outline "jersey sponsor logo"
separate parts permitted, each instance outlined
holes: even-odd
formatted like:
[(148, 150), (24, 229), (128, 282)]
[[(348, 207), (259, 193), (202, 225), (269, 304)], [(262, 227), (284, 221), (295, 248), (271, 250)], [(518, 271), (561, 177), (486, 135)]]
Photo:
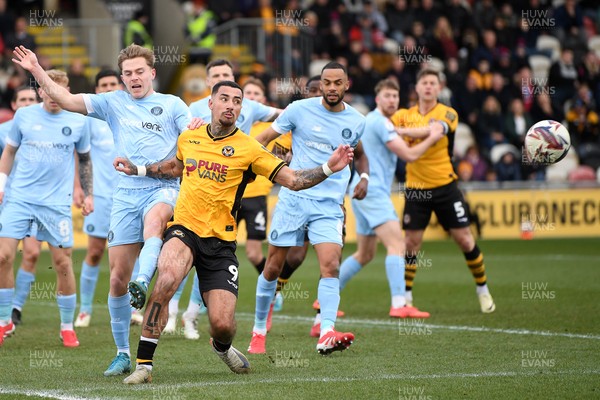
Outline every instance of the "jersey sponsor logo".
[(350, 129), (346, 128), (342, 130), (342, 137), (345, 139), (350, 139), (352, 135), (352, 131)]
[(191, 172), (198, 170), (198, 176), (202, 179), (210, 179), (215, 181), (221, 183), (225, 182), (229, 166), (218, 163), (205, 160), (200, 160), (196, 161), (195, 159), (189, 158), (185, 161), (186, 165), (186, 176), (189, 176)]
[(308, 147), (323, 151), (333, 151), (336, 149), (330, 144), (311, 141), (306, 141), (305, 144)]
[(233, 147), (231, 146), (226, 146), (222, 148), (222, 154), (227, 157), (232, 157), (235, 151)]
[(163, 111), (162, 107), (158, 106), (156, 106), (151, 109), (151, 113), (156, 116), (160, 115), (164, 112)]
[(200, 141), (198, 140), (193, 140), (189, 139), (189, 141), (188, 139), (189, 143), (194, 144), (200, 144)]
[(155, 123), (147, 122), (138, 120), (134, 120), (126, 118), (120, 118), (119, 121), (120, 124), (127, 127), (140, 127), (140, 126), (145, 129), (151, 130), (153, 131), (162, 132), (162, 128), (159, 124)]
[(65, 136), (70, 136), (72, 134), (72, 130), (71, 128), (67, 126), (68, 127), (63, 127), (62, 130), (62, 134)]
[(322, 127), (318, 125), (316, 125), (312, 127), (311, 130), (316, 132), (320, 132), (322, 131)]
[(56, 143), (45, 141), (30, 141), (24, 144), (26, 145), (41, 149), (52, 149), (69, 150), (70, 146), (67, 144), (60, 143)]

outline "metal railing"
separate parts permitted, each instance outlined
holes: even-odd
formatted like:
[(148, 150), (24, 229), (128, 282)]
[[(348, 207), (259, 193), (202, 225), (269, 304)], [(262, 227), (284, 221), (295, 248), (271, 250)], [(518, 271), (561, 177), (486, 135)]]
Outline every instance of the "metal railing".
[[(265, 63), (274, 76), (289, 77), (308, 74), (309, 66), (313, 49), (313, 41), (311, 35), (304, 30), (303, 21), (284, 21), (280, 19), (266, 20), (258, 18), (233, 19), (215, 29), (217, 37), (217, 44), (233, 46), (233, 47), (246, 46), (251, 54), (255, 56), (257, 60)], [(273, 29), (264, 29), (269, 26)]]

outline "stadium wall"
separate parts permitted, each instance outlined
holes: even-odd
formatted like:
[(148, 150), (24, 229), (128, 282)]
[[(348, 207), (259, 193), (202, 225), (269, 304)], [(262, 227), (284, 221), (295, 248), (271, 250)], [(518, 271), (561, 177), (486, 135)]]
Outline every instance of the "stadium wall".
[[(600, 237), (600, 187), (590, 189), (516, 190), (490, 190), (472, 191), (467, 194), (467, 199), (473, 212), (478, 214), (482, 227), (482, 237), (488, 239), (517, 239), (521, 237), (523, 220), (528, 221), (533, 238), (590, 237)], [(83, 231), (83, 218), (79, 209), (73, 209), (73, 223), (75, 234), (75, 248), (83, 248), (87, 247), (87, 238)], [(356, 242), (355, 219), (348, 196), (345, 201), (347, 211), (347, 242), (352, 243)], [(448, 236), (433, 216), (425, 235), (425, 240), (435, 240), (446, 239)], [(399, 193), (393, 200), (397, 213), (401, 215), (405, 198)], [(238, 243), (244, 244), (246, 240), (246, 233), (244, 222), (241, 223), (238, 236)], [(269, 216), (271, 216), (278, 197), (272, 194), (268, 200)]]

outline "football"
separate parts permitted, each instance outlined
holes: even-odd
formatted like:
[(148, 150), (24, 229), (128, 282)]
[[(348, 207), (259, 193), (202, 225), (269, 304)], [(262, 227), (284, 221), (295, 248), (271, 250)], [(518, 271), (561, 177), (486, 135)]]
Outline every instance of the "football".
[(567, 154), (571, 145), (570, 135), (567, 129), (561, 123), (551, 120), (544, 120), (532, 125), (526, 134), (524, 142), (526, 156), (528, 161), (535, 164), (544, 165), (548, 165), (553, 164), (563, 159)]

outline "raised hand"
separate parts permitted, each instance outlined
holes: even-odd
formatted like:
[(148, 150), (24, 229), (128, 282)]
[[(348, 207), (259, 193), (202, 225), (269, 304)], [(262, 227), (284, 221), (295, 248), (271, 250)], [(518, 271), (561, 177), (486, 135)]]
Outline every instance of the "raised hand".
[(30, 50), (21, 45), (17, 47), (12, 51), (15, 57), (11, 60), (28, 71), (32, 71), (35, 67), (39, 65), (38, 63), (37, 56)]
[(336, 172), (340, 171), (352, 162), (354, 155), (354, 150), (351, 146), (347, 145), (340, 145), (334, 152), (329, 159), (327, 163), (332, 172)]

